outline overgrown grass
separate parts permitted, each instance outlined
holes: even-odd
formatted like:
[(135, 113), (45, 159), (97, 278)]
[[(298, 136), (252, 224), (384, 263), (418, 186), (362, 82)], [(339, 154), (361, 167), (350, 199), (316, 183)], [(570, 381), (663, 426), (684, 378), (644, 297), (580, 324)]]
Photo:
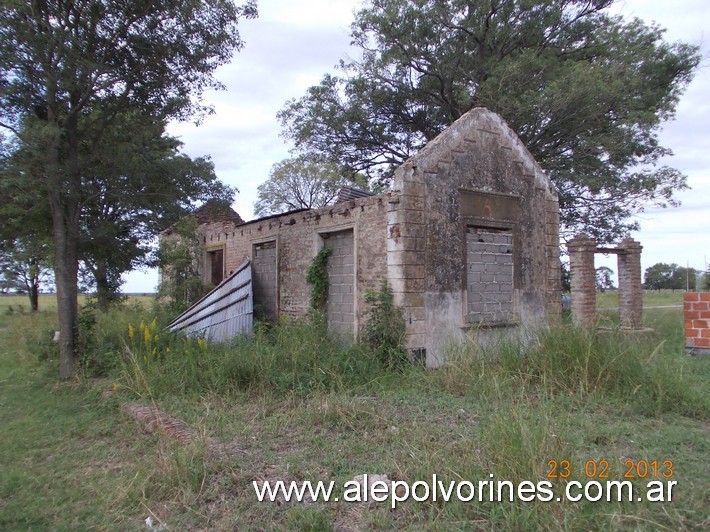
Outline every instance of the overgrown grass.
[(667, 340), (651, 334), (637, 336), (619, 329), (599, 332), (567, 326), (540, 331), (532, 341), (511, 340), (503, 341), (492, 348), (484, 348), (474, 343), (452, 346), (448, 357), (450, 362), (436, 373), (435, 379), (443, 387), (454, 393), (490, 394), (492, 389), (499, 394), (511, 394), (513, 390), (523, 390), (532, 398), (553, 398), (560, 395), (583, 399), (596, 394), (628, 402), (639, 413), (658, 416), (671, 412), (701, 419), (710, 412), (710, 397), (707, 393), (707, 380), (694, 370), (705, 362), (684, 356), (681, 349), (674, 348), (668, 353)]
[[(5, 428), (0, 451), (0, 528), (139, 528), (146, 516), (173, 529), (473, 529), (701, 529), (707, 526), (710, 359), (684, 355), (681, 312), (676, 308), (646, 311), (645, 320), (657, 333), (633, 336), (620, 331), (600, 333), (567, 327), (554, 328), (523, 341), (509, 340), (483, 347), (472, 341), (450, 346), (449, 364), (433, 372), (417, 366), (389, 367), (370, 348), (342, 343), (325, 335), (322, 323), (293, 320), (257, 329), (253, 335), (222, 346), (164, 333), (153, 309), (136, 306), (93, 315), (88, 341), (93, 355), (83, 367), (86, 378), (69, 385), (54, 385), (55, 354), (38, 348), (46, 343), (41, 329), (52, 330), (51, 316), (8, 316), (0, 362), (0, 420)], [(287, 504), (257, 503), (250, 484), (254, 480), (334, 480), (340, 485), (361, 473), (386, 474), (393, 480), (430, 481), (433, 474), (445, 481), (480, 480), (538, 481), (547, 478), (550, 460), (570, 460), (573, 480), (585, 481), (586, 460), (608, 460), (610, 480), (621, 480), (627, 458), (674, 461), (676, 486), (673, 503), (455, 502), (406, 502), (393, 511), (385, 504), (365, 507), (345, 503)], [(224, 454), (212, 455), (201, 440), (187, 446), (138, 430), (136, 423), (120, 415), (118, 406), (127, 400), (155, 404), (224, 446)], [(106, 389), (115, 390), (106, 400), (99, 397)]]
[(118, 378), (120, 383), (141, 396), (155, 399), (179, 391), (186, 394), (251, 392), (294, 393), (304, 396), (316, 393), (355, 390), (381, 378), (384, 367), (373, 351), (360, 345), (350, 345), (327, 335), (321, 320), (285, 320), (273, 327), (257, 326), (253, 335), (236, 338), (232, 343), (209, 345), (200, 338), (194, 339), (177, 334), (163, 333), (157, 330), (156, 322), (131, 324), (126, 336), (123, 368)]

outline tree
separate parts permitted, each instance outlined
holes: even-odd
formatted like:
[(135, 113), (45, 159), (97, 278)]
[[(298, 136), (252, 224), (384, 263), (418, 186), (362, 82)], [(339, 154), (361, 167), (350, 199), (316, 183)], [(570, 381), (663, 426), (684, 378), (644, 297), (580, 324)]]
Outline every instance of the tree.
[(171, 226), (192, 209), (194, 204), (212, 199), (230, 203), (235, 190), (217, 180), (211, 160), (204, 158), (192, 159), (178, 151), (183, 144), (175, 138), (165, 135), (165, 122), (144, 117), (124, 114), (118, 116), (104, 134), (102, 141), (87, 163), (84, 191), (89, 200), (85, 203), (82, 215), (82, 234), (79, 255), (93, 277), (99, 308), (106, 309), (110, 303), (118, 298), (123, 273), (139, 266), (152, 266), (156, 261), (151, 244), (159, 232)]
[(604, 266), (599, 266), (601, 267), (596, 268), (596, 289), (599, 291), (604, 292), (607, 290), (613, 290), (616, 288), (612, 278), (614, 274), (614, 271), (608, 267)]
[(658, 290), (670, 288), (670, 279), (675, 269), (677, 269), (677, 264), (657, 263), (646, 269), (644, 275), (644, 288), (651, 290)]
[(696, 270), (692, 268), (681, 267), (674, 263), (669, 264), (663, 263), (657, 263), (645, 270), (644, 281), (644, 288), (654, 290), (669, 289), (673, 290), (678, 289), (685, 289), (695, 286)]
[(208, 111), (200, 102), (205, 89), (220, 87), (213, 79), (215, 69), (229, 60), (234, 50), (243, 46), (237, 28), (239, 18), (256, 16), (254, 3), (238, 7), (228, 0), (197, 1), (167, 0), (158, 3), (151, 1), (85, 0), (78, 2), (59, 0), (39, 0), (31, 2), (6, 2), (0, 10), (0, 126), (13, 133), (31, 159), (20, 176), (28, 189), (39, 190), (51, 215), (60, 335), (60, 375), (63, 380), (74, 375), (78, 358), (77, 329), (77, 281), (85, 173), (81, 166), (80, 153), (99, 145), (106, 129), (117, 115), (127, 110), (160, 119), (185, 119)]
[(568, 262), (561, 262), (561, 273), (560, 277), (561, 283), (561, 288), (563, 293), (567, 293), (571, 292), (571, 279), (570, 266)]
[(670, 284), (669, 288), (673, 289), (690, 290), (695, 288), (697, 271), (693, 268), (678, 266), (673, 272), (670, 278)]
[(158, 263), (161, 271), (159, 290), (159, 297), (167, 301), (171, 312), (176, 315), (184, 311), (209, 291), (210, 287), (203, 282), (198, 267), (202, 252), (202, 246), (197, 233), (198, 224), (194, 215), (190, 214), (180, 220), (161, 237), (158, 253)]
[(700, 61), (698, 47), (663, 41), (663, 30), (636, 19), (628, 22), (604, 13), (613, 0), (448, 0), (434, 3), (421, 0), (372, 0), (356, 15), (351, 38), (363, 53), (360, 59), (340, 62), (340, 75), (328, 74), (303, 97), (289, 101), (279, 113), (285, 136), (293, 140), (297, 148), (322, 153), (385, 183), (392, 177), (393, 169), (472, 107), (484, 106), (500, 114), (509, 123), (556, 184), (560, 196), (563, 230), (568, 234), (582, 229), (599, 241), (612, 241), (638, 226), (629, 216), (649, 205), (677, 205), (672, 192), (686, 187), (686, 177), (676, 170), (658, 165), (659, 157), (671, 153), (659, 144), (657, 134), (661, 123), (673, 116), (678, 99)]
[(40, 289), (43, 285), (52, 284), (52, 271), (50, 262), (51, 250), (49, 242), (38, 239), (16, 239), (11, 241), (4, 240), (0, 246), (0, 264), (2, 268), (2, 283), (6, 290), (27, 294), (29, 298), (31, 311), (36, 312), (39, 308), (39, 297)]
[(268, 179), (258, 187), (258, 199), (254, 205), (255, 215), (260, 216), (282, 213), (292, 210), (318, 208), (331, 204), (337, 196), (340, 189), (349, 186), (367, 188), (367, 180), (361, 176), (354, 176), (350, 171), (320, 155), (314, 154), (303, 154), (291, 159), (287, 159), (273, 165)]

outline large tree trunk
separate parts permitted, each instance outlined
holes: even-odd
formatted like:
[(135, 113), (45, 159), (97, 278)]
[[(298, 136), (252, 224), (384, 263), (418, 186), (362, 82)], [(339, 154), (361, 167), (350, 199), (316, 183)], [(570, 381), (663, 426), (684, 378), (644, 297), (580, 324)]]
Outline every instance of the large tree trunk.
[(28, 291), (28, 295), (30, 300), (31, 308), (31, 312), (38, 312), (38, 305), (39, 287), (37, 283), (33, 282), (30, 287)]
[(76, 234), (73, 230), (59, 198), (57, 193), (51, 195), (55, 250), (55, 281), (57, 292), (57, 303), (60, 333), (60, 357), (59, 362), (60, 378), (67, 379), (73, 377), (76, 371), (78, 358), (77, 346), (78, 332), (78, 298), (77, 279), (78, 275), (77, 242)]
[(49, 168), (53, 175), (51, 181), (55, 185), (48, 191), (52, 216), (55, 250), (55, 283), (57, 291), (57, 306), (60, 330), (60, 357), (59, 362), (60, 378), (64, 380), (72, 378), (76, 372), (79, 357), (78, 348), (78, 248), (80, 233), (80, 216), (81, 171), (78, 164), (78, 124), (76, 116), (72, 116), (64, 122), (63, 131), (66, 135), (68, 142), (66, 165), (59, 159), (59, 135), (54, 138), (48, 153)]

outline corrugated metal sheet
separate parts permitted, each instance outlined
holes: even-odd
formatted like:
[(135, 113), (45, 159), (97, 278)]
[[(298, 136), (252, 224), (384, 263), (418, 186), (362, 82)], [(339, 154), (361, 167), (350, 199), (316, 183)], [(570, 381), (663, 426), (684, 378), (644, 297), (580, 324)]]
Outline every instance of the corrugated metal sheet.
[(347, 202), (356, 199), (360, 198), (373, 196), (373, 194), (353, 187), (344, 187), (339, 190), (337, 198), (335, 204)]
[(170, 323), (167, 327), (172, 331), (182, 331), (191, 336), (200, 336), (211, 342), (220, 342), (228, 340), (240, 334), (251, 332), (253, 325), (253, 308), (252, 271), (250, 259), (246, 256), (240, 267), (214, 289)]

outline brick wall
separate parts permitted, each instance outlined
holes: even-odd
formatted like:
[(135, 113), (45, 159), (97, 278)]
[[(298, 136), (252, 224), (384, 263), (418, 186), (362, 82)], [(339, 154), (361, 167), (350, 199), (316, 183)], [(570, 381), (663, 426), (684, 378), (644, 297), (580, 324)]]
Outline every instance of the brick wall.
[(594, 257), (597, 247), (596, 242), (587, 235), (581, 233), (567, 243), (570, 261), (570, 280), (572, 296), (571, 309), (573, 321), (578, 325), (589, 326), (594, 325), (596, 318), (596, 276), (594, 262)]
[(621, 325), (630, 328), (640, 328), (642, 324), (643, 310), (641, 257), (642, 247), (640, 243), (630, 238), (626, 238), (617, 247), (622, 251), (617, 255), (618, 265), (619, 291), (619, 313)]
[[(497, 114), (478, 108), (470, 111), (395, 171), (393, 197), (388, 208), (389, 227), (387, 236), (396, 235), (398, 240), (388, 238), (388, 266), (396, 303), (404, 308), (410, 349), (426, 352), (427, 365), (433, 367), (444, 362), (448, 346), (466, 335), (488, 335), (492, 338), (517, 329), (532, 329), (558, 317), (560, 312), (559, 216), (558, 198), (554, 186), (514, 133)], [(507, 305), (498, 305), (496, 311), (481, 308), (489, 315), (482, 321), (480, 313), (471, 315), (469, 304), (481, 303), (483, 298), (497, 299), (504, 296), (492, 292), (502, 285), (468, 284), (467, 271), (468, 249), (466, 231), (469, 226), (510, 232), (512, 236), (512, 268), (512, 301), (506, 296)], [(509, 272), (511, 263), (502, 266)]]
[[(364, 291), (369, 288), (378, 289), (381, 281), (387, 279), (387, 227), (386, 204), (388, 195), (362, 198), (316, 210), (306, 210), (230, 226), (220, 223), (200, 225), (200, 235), (206, 247), (223, 245), (225, 250), (225, 269), (227, 275), (237, 268), (245, 256), (254, 259), (256, 249), (265, 243), (274, 242), (277, 266), (276, 289), (277, 311), (294, 316), (302, 316), (310, 310), (310, 287), (306, 281), (306, 271), (316, 253), (328, 239), (323, 237), (339, 231), (350, 231), (353, 239), (354, 259), (356, 263), (354, 274), (354, 319), (350, 330), (357, 330), (362, 325), (367, 308), (364, 298)], [(270, 279), (268, 290), (275, 282)], [(349, 314), (348, 319), (352, 318), (352, 310)]]
[(264, 319), (273, 321), (277, 318), (278, 306), (277, 259), (276, 239), (265, 242), (253, 246), (252, 267), (253, 276), (252, 280), (253, 284), (253, 295), (254, 313), (256, 319)]
[(326, 307), (326, 315), (330, 331), (343, 337), (352, 336), (354, 325), (355, 282), (354, 269), (354, 244), (353, 229), (328, 234), (323, 246), (331, 251), (327, 266), (328, 282), (328, 291)]
[(684, 311), (685, 329), (686, 349), (695, 353), (710, 354), (710, 292), (701, 292), (699, 293), (688, 293), (684, 294)]
[(467, 280), (468, 300), (467, 304), (470, 323), (499, 323), (513, 320), (513, 240), (511, 232), (490, 232), (482, 229), (468, 228), (467, 233)]

